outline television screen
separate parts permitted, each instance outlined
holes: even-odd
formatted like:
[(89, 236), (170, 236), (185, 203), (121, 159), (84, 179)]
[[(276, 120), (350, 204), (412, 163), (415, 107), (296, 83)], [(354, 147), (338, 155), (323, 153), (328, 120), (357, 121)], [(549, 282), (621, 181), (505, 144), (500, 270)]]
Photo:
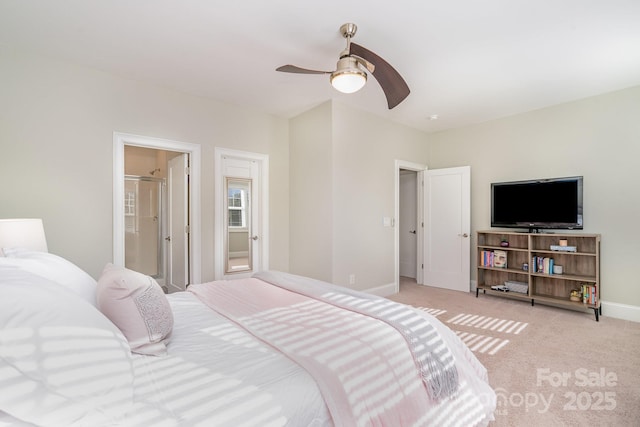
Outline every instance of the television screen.
[(492, 201), (491, 206), (491, 226), (536, 229), (540, 228), (553, 229), (583, 229), (582, 177), (569, 177), (548, 179), (495, 183), (491, 184)]

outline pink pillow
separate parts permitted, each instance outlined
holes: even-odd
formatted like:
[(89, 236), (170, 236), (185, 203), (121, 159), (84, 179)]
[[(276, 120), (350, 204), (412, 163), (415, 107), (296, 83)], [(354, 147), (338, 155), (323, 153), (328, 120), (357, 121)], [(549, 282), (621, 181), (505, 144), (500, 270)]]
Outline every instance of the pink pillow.
[(97, 285), (97, 305), (101, 312), (109, 318), (121, 331), (127, 339), (132, 352), (148, 355), (166, 355), (166, 342), (172, 331), (173, 325), (173, 315), (167, 299), (162, 289), (153, 278), (138, 272), (108, 263), (103, 271)]

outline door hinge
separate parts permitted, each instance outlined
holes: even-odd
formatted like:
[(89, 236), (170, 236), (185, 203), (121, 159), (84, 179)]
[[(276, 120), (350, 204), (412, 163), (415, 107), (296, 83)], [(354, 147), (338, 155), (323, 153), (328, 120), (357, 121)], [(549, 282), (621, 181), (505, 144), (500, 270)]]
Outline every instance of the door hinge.
[(186, 167), (185, 168), (185, 175), (189, 176), (190, 174), (190, 167), (188, 166)]
[(187, 225), (185, 227), (185, 233), (188, 234), (190, 233), (190, 227), (191, 226)]
[(421, 264), (421, 269), (424, 269), (424, 264)]

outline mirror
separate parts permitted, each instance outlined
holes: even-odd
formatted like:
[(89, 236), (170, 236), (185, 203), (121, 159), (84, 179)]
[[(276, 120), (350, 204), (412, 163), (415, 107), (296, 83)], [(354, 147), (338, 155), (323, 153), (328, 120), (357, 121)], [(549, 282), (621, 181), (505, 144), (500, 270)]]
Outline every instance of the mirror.
[(226, 196), (225, 211), (225, 273), (232, 273), (246, 272), (252, 270), (252, 245), (253, 239), (251, 227), (251, 191), (252, 179), (225, 177), (225, 192)]

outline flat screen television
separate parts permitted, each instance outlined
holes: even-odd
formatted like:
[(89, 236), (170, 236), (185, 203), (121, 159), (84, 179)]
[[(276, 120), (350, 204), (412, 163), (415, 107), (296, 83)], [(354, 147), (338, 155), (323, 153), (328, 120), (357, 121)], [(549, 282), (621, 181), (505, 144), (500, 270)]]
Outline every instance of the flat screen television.
[(583, 229), (583, 176), (571, 177), (492, 183), (491, 188), (491, 227), (520, 228), (526, 228), (533, 233), (539, 229)]

